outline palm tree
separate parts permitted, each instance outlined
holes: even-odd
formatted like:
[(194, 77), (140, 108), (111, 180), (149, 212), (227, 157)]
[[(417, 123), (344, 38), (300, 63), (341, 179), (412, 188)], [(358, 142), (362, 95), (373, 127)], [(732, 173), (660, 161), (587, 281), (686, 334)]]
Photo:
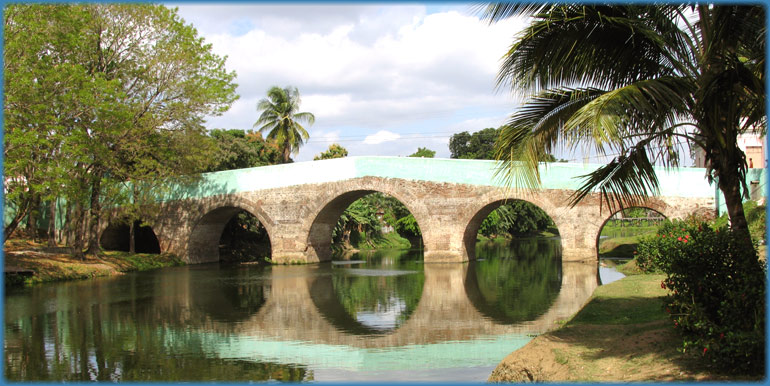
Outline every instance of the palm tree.
[(299, 121), (305, 121), (308, 125), (312, 125), (315, 119), (314, 114), (307, 112), (298, 112), (301, 100), (298, 88), (289, 86), (285, 88), (274, 86), (267, 91), (267, 98), (260, 100), (257, 105), (257, 110), (262, 112), (253, 127), (259, 127), (259, 133), (268, 132), (266, 139), (275, 141), (282, 149), (283, 163), (289, 163), (291, 153), (296, 155), (301, 147), (310, 136)]
[(652, 165), (679, 167), (679, 154), (687, 145), (704, 149), (709, 182), (715, 182), (724, 195), (731, 224), (735, 230), (749, 232), (741, 200), (748, 191), (745, 184), (746, 160), (737, 143), (738, 135), (744, 133), (766, 134), (764, 74), (765, 60), (765, 14), (762, 6), (693, 4), (687, 5), (491, 4), (482, 9), (483, 16), (492, 22), (515, 16), (532, 16), (530, 24), (517, 38), (504, 57), (497, 79), (498, 86), (528, 93), (528, 99), (510, 118), (496, 143), (496, 154), (502, 165), (499, 171), (509, 183), (533, 188), (539, 186), (538, 159), (559, 145), (568, 149), (593, 148), (600, 155), (614, 156), (611, 162), (584, 176), (583, 184), (572, 198), (572, 206), (595, 190), (612, 211), (640, 204), (649, 194), (658, 194), (658, 183)]

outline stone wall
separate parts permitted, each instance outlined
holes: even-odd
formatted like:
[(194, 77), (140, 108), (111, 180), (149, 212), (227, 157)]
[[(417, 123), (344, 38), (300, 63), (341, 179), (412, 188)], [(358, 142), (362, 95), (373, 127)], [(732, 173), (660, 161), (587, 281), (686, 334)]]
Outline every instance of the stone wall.
[[(272, 260), (278, 264), (323, 262), (331, 259), (330, 243), (332, 230), (343, 211), (356, 199), (373, 192), (381, 192), (394, 197), (403, 203), (414, 216), (422, 232), (425, 262), (463, 262), (475, 258), (474, 249), (476, 233), (484, 218), (507, 200), (520, 199), (533, 203), (545, 211), (557, 225), (560, 234), (564, 261), (595, 261), (597, 257), (597, 245), (600, 228), (614, 214), (602, 209), (597, 195), (588, 197), (574, 207), (568, 206), (572, 190), (549, 189), (537, 191), (517, 191), (497, 187), (409, 180), (394, 178), (362, 177), (342, 181), (318, 183), (209, 196), (203, 198), (168, 201), (161, 206), (152, 227), (158, 238), (162, 250), (181, 256), (190, 263), (218, 261), (218, 240), (227, 221), (239, 210), (246, 210), (255, 216), (267, 229), (272, 248)], [(713, 210), (713, 198), (656, 197), (648, 200), (646, 206), (659, 212), (669, 218), (681, 218), (693, 213)]]

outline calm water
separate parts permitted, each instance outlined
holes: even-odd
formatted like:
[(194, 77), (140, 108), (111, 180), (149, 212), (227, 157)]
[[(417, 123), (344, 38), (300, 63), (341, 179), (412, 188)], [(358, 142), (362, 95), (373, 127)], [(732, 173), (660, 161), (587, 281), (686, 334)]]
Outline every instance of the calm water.
[(102, 279), (40, 286), (6, 293), (4, 338), (5, 375), (8, 380), (105, 381), (393, 381), (484, 381), (501, 359), (579, 309), (600, 282), (596, 264), (562, 263), (557, 240), (526, 240), (511, 246), (477, 246), (478, 261), (462, 264), (423, 264), (420, 251), (381, 251), (371, 254), (356, 254), (345, 260), (310, 266), (228, 266), (216, 264), (172, 268)]

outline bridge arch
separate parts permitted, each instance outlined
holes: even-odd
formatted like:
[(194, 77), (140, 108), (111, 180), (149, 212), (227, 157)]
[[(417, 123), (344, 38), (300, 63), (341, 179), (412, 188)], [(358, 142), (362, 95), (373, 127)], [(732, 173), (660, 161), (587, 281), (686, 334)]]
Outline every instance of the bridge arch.
[[(111, 221), (105, 221), (100, 225), (99, 234), (99, 243), (102, 249), (107, 250), (122, 251), (129, 252), (130, 234), (129, 218), (123, 217), (121, 218), (116, 218)], [(159, 240), (151, 224), (143, 226), (141, 221), (135, 219), (134, 224), (134, 231), (135, 251), (138, 253), (144, 253), (159, 254), (161, 251)]]
[(209, 200), (199, 208), (198, 213), (203, 213), (193, 224), (186, 243), (187, 251), (187, 262), (193, 264), (219, 261), (219, 240), (226, 225), (233, 216), (242, 211), (246, 212), (254, 216), (264, 226), (272, 246), (273, 224), (267, 215), (258, 204), (246, 198), (235, 196), (227, 196)]
[(502, 197), (491, 197), (484, 200), (480, 200), (481, 204), (470, 210), (474, 213), (467, 222), (463, 234), (463, 243), (467, 256), (468, 260), (476, 260), (475, 246), (477, 234), (483, 221), (495, 210), (508, 202), (515, 201), (523, 201), (533, 205), (542, 210), (549, 216), (559, 230), (559, 223), (555, 215), (552, 205), (546, 200), (535, 197), (527, 197), (506, 196)]
[(306, 231), (307, 237), (306, 243), (307, 247), (306, 253), (308, 260), (322, 262), (331, 260), (332, 256), (331, 252), (332, 232), (343, 212), (355, 201), (367, 195), (378, 192), (393, 197), (403, 204), (414, 217), (420, 229), (424, 232), (424, 228), (426, 213), (418, 206), (411, 204), (416, 200), (406, 195), (396, 186), (391, 186), (385, 183), (377, 183), (365, 180), (358, 180), (331, 191), (317, 208), (312, 212), (316, 214), (308, 218), (303, 226)]

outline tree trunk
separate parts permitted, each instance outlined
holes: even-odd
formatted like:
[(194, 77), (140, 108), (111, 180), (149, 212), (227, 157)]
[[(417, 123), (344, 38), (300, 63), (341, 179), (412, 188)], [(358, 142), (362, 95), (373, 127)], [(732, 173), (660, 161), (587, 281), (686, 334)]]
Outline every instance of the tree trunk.
[(90, 219), (88, 234), (88, 249), (86, 252), (87, 255), (95, 255), (100, 252), (98, 236), (98, 231), (100, 212), (101, 177), (101, 172), (96, 173), (92, 182), (90, 200), (89, 220)]
[(718, 183), (720, 189), (724, 195), (730, 226), (732, 230), (741, 234), (749, 235), (748, 224), (743, 207), (743, 196), (741, 190), (742, 183), (734, 173), (722, 173), (719, 178)]
[(135, 247), (135, 239), (136, 225), (137, 221), (130, 221), (129, 226), (129, 253), (135, 253), (136, 248)]
[(83, 261), (85, 256), (84, 256), (83, 252), (85, 244), (83, 228), (85, 213), (83, 209), (82, 204), (78, 203), (75, 209), (74, 235), (74, 240), (73, 245), (75, 257)]
[(29, 207), (30, 200), (27, 198), (22, 201), (18, 208), (14, 217), (9, 224), (4, 227), (4, 238), (3, 242), (5, 242), (16, 229), (23, 218), (27, 215)]
[(37, 227), (38, 229), (38, 218), (40, 214), (40, 195), (37, 193), (32, 193), (32, 198), (30, 204), (30, 209), (28, 215), (28, 219), (26, 227), (26, 232), (28, 236), (37, 242), (39, 233)]
[(282, 154), (283, 159), (283, 163), (288, 163), (290, 158), (290, 146), (288, 142), (288, 141), (284, 143)]
[(54, 197), (49, 203), (49, 219), (48, 230), (47, 234), (48, 238), (47, 245), (50, 247), (54, 247), (57, 245), (56, 242), (56, 200)]
[(71, 203), (68, 202), (65, 216), (65, 220), (64, 227), (62, 230), (62, 239), (59, 241), (63, 243), (67, 246), (72, 246), (74, 238), (74, 229), (73, 224), (75, 220), (74, 219), (75, 214), (73, 212), (73, 208)]

